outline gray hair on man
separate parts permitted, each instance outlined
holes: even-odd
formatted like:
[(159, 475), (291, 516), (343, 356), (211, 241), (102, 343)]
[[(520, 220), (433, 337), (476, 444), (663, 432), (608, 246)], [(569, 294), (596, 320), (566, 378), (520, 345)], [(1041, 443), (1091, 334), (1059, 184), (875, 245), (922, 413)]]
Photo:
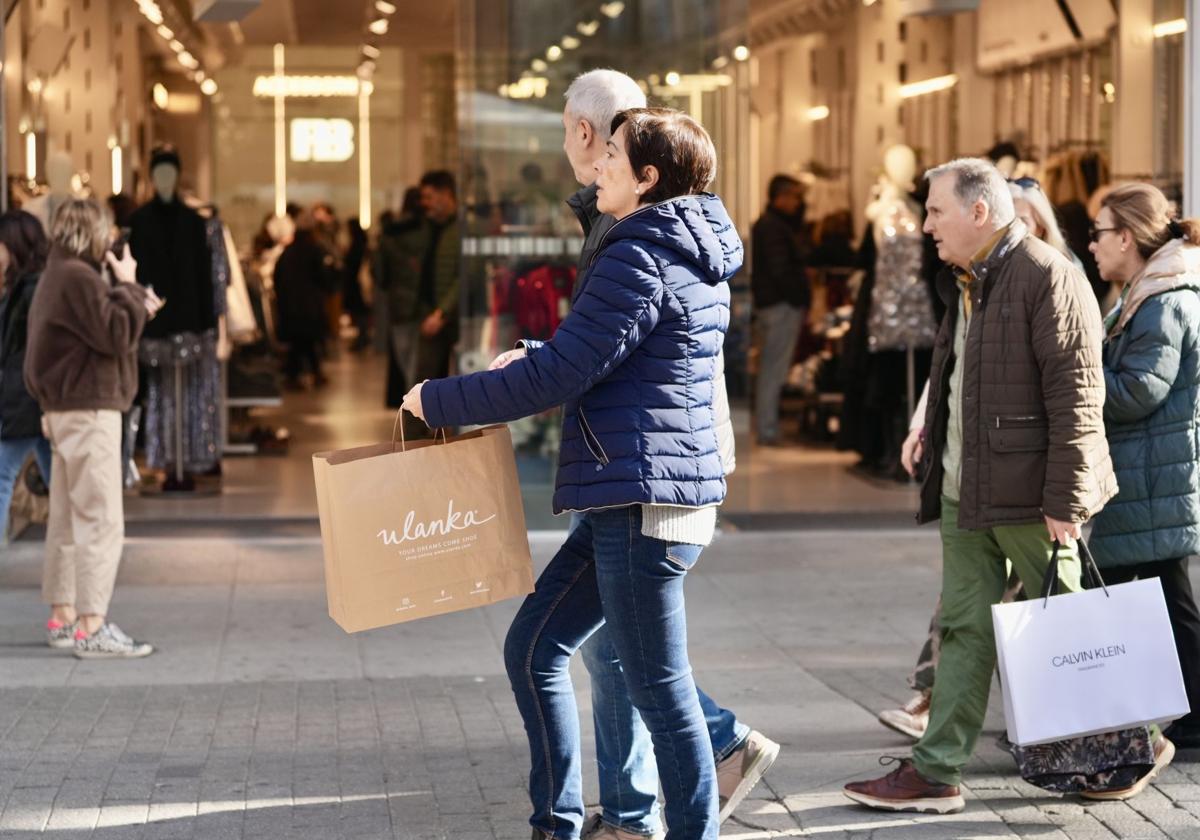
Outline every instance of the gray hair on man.
[(968, 210), (977, 202), (983, 202), (989, 211), (989, 218), (997, 229), (1011, 223), (1015, 217), (1013, 197), (1005, 177), (990, 161), (976, 158), (960, 158), (928, 170), (926, 176), (928, 181), (947, 175), (955, 177), (955, 194), (959, 199), (964, 210)]
[(584, 73), (575, 78), (565, 93), (567, 111), (575, 118), (587, 120), (601, 140), (606, 142), (611, 132), (611, 123), (618, 112), (632, 108), (645, 108), (647, 103), (645, 94), (635, 81), (626, 74), (610, 69), (596, 69)]

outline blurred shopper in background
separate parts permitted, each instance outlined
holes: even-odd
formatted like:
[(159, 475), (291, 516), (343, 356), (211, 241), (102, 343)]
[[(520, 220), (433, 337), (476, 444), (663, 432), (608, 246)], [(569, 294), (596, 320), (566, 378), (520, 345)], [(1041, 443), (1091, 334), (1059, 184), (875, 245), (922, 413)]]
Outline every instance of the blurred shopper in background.
[(49, 484), (51, 471), (51, 450), (49, 442), (43, 435), (41, 425), (42, 414), (37, 402), (27, 389), (23, 377), (29, 314), (36, 286), (47, 261), (49, 243), (39, 220), (27, 212), (11, 211), (0, 216), (0, 364), (0, 544), (4, 543), (7, 532), (9, 511), (14, 485), (29, 453), (33, 452), (44, 481)]
[(751, 285), (755, 317), (759, 335), (758, 377), (756, 382), (755, 415), (756, 440), (759, 445), (774, 446), (780, 443), (779, 417), (781, 393), (787, 382), (805, 313), (811, 305), (811, 292), (799, 232), (803, 214), (803, 186), (797, 179), (787, 175), (775, 175), (768, 186), (768, 207), (752, 227), (751, 266)]
[(340, 278), (326, 251), (315, 238), (313, 215), (302, 210), (297, 217), (294, 237), (281, 254), (274, 268), (273, 280), (278, 312), (277, 333), (279, 341), (287, 345), (285, 368), (285, 386), (293, 391), (304, 387), (300, 377), (307, 372), (311, 374), (314, 386), (321, 387), (328, 382), (321, 369), (320, 346), (327, 334), (326, 298)]

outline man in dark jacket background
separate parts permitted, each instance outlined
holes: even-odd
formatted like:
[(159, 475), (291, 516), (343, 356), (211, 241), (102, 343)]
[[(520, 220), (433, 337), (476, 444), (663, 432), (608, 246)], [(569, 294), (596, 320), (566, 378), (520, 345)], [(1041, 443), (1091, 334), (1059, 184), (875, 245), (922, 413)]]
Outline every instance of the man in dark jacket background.
[(752, 263), (751, 284), (760, 348), (755, 406), (755, 423), (758, 443), (767, 447), (779, 443), (779, 412), (780, 394), (786, 383), (804, 315), (811, 304), (811, 292), (798, 232), (798, 221), (803, 215), (803, 187), (797, 179), (780, 173), (772, 178), (768, 187), (768, 207), (752, 228)]
[(1061, 543), (1058, 574), (1062, 590), (1078, 592), (1081, 570), (1075, 545), (1083, 526), (1117, 491), (1103, 424), (1104, 382), (1101, 360), (1103, 330), (1099, 309), (1083, 274), (1059, 252), (1032, 236), (1015, 216), (1011, 192), (1003, 176), (988, 161), (964, 159), (930, 170), (925, 230), (935, 238), (939, 257), (955, 270), (940, 277), (938, 291), (948, 307), (935, 345), (922, 447), (916, 457), (925, 471), (920, 520), (940, 519), (943, 549), (942, 648), (926, 733), (896, 769), (880, 779), (846, 785), (845, 792), (854, 801), (880, 810), (952, 813), (965, 807), (958, 785), (983, 726), (996, 659), (991, 609), (1005, 591), (1007, 558), (1029, 592), (1039, 592), (1056, 542)]

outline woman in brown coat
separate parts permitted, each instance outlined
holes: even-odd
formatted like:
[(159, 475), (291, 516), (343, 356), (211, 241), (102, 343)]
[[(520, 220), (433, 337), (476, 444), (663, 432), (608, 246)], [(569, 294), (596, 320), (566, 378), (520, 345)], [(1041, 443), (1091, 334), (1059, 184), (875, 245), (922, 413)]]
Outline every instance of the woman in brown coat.
[[(44, 413), (43, 430), (54, 448), (42, 599), (52, 607), (47, 636), (52, 648), (72, 648), (77, 658), (123, 658), (148, 656), (153, 646), (134, 641), (106, 618), (121, 555), (124, 536), (121, 457), (121, 413), (129, 408), (137, 390), (136, 348), (144, 326), (163, 303), (136, 283), (136, 264), (126, 248), (121, 261), (109, 252), (111, 226), (105, 211), (96, 201), (72, 199), (58, 209), (51, 226), (51, 254), (30, 306), (24, 374), (27, 386)], [(115, 286), (103, 275), (105, 261), (116, 280)]]

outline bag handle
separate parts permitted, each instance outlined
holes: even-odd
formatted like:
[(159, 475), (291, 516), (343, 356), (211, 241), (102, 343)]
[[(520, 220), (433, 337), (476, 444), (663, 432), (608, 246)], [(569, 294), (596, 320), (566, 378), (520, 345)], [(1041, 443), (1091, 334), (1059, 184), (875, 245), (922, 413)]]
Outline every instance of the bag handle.
[[(1083, 567), (1083, 575), (1087, 589), (1094, 589), (1098, 587), (1104, 591), (1106, 597), (1111, 597), (1103, 580), (1102, 576), (1086, 543), (1082, 538), (1077, 541)], [(1061, 543), (1057, 539), (1053, 543), (1052, 556), (1044, 577), (1041, 594), (1044, 609), (1048, 604), (1049, 597), (1058, 594), (1059, 581), (1058, 574), (1058, 561)]]
[[(403, 413), (405, 409), (401, 408), (397, 412), (393, 428), (391, 440), (392, 451), (395, 452), (397, 433), (399, 433), (402, 452), (406, 451), (406, 443), (403, 426), (401, 421)], [(437, 435), (440, 431), (442, 438), (442, 444), (446, 445), (448, 441), (447, 433), (444, 427), (439, 427), (434, 433), (434, 441), (437, 442)]]

